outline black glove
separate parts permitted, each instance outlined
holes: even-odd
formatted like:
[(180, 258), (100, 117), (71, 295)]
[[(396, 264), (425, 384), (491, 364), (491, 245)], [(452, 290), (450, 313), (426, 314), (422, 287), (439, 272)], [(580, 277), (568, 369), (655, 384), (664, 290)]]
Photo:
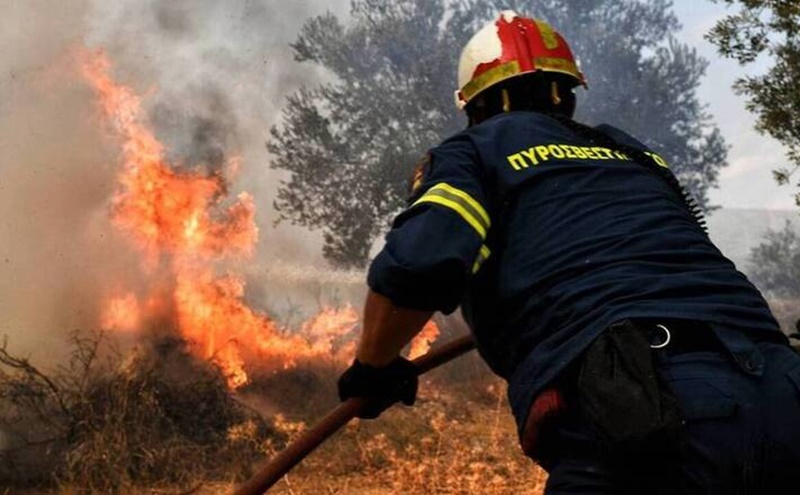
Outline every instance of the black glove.
[(418, 386), (418, 369), (411, 361), (399, 357), (384, 367), (375, 367), (363, 364), (357, 360), (340, 376), (338, 383), (338, 388), (340, 400), (344, 401), (352, 397), (364, 397), (370, 400), (357, 416), (363, 419), (374, 419), (396, 402), (401, 401), (406, 405), (411, 406), (415, 403)]

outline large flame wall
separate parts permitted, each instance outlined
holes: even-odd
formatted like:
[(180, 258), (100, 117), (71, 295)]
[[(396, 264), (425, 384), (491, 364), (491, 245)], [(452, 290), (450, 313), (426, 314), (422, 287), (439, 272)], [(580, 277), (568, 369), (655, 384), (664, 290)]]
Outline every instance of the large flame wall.
[[(227, 373), (232, 388), (246, 384), (248, 364), (281, 368), (292, 366), (297, 360), (318, 357), (345, 359), (352, 357), (354, 332), (360, 318), (351, 306), (324, 310), (294, 332), (281, 330), (265, 313), (254, 310), (245, 303), (245, 281), (231, 267), (251, 259), (258, 239), (254, 201), (246, 191), (231, 198), (233, 174), (238, 170), (236, 158), (221, 168), (202, 163), (169, 163), (163, 146), (146, 123), (139, 97), (129, 88), (114, 81), (110, 75), (110, 62), (104, 53), (87, 56), (83, 73), (95, 90), (104, 115), (115, 131), (122, 149), (120, 169), (112, 202), (112, 222), (141, 253), (142, 270), (151, 274), (151, 285), (144, 294), (127, 293), (109, 297), (103, 313), (102, 325), (108, 328), (131, 331), (151, 320), (174, 327), (199, 355), (216, 363)], [(424, 353), (439, 332), (434, 325), (430, 325), (411, 345), (411, 358)]]

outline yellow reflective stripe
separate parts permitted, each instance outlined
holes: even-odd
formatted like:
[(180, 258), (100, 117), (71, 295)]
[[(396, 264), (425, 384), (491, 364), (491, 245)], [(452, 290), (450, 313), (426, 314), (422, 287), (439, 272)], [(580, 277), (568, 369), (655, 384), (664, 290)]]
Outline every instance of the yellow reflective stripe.
[(424, 196), (418, 200), (414, 205), (425, 202), (439, 204), (449, 208), (457, 212), (466, 221), (473, 227), (482, 239), (486, 239), (487, 232), (486, 228), (465, 209), (463, 207), (460, 203), (454, 201), (440, 196), (430, 195), (432, 196)]
[(583, 80), (579, 69), (576, 63), (562, 58), (550, 57), (534, 57), (534, 64), (537, 69), (548, 71), (564, 73), (572, 76), (581, 81)]
[(430, 189), (421, 197), (415, 202), (413, 206), (426, 202), (438, 204), (449, 208), (453, 210), (457, 213), (469, 224), (473, 227), (482, 239), (485, 239), (491, 224), (489, 216), (481, 205), (467, 193), (445, 183), (440, 183)]
[(497, 83), (521, 73), (521, 69), (519, 61), (512, 61), (488, 70), (468, 83), (461, 89), (461, 93), (465, 101), (469, 101), (476, 95), (485, 89)]
[(554, 30), (547, 22), (536, 19), (534, 21), (538, 28), (543, 42), (548, 50), (553, 50), (559, 47), (559, 41)]
[(480, 203), (467, 193), (446, 183), (440, 183), (432, 187), (430, 191), (441, 190), (445, 191), (450, 194), (454, 195), (465, 201), (479, 216), (483, 221), (488, 229), (490, 227), (491, 223), (490, 217)]
[[(523, 73), (519, 61), (512, 61), (507, 63), (491, 68), (466, 84), (460, 91), (461, 96), (463, 100), (468, 102), (478, 94), (488, 88), (498, 83)], [(582, 85), (586, 85), (584, 78), (579, 69), (576, 63), (563, 58), (555, 57), (533, 57), (534, 70), (542, 70), (563, 73), (575, 77)], [(554, 38), (556, 45), (558, 42), (557, 38)]]
[(491, 253), (490, 249), (486, 245), (482, 245), (478, 256), (474, 264), (473, 269), (473, 274), (478, 272), (485, 261), (490, 257)]

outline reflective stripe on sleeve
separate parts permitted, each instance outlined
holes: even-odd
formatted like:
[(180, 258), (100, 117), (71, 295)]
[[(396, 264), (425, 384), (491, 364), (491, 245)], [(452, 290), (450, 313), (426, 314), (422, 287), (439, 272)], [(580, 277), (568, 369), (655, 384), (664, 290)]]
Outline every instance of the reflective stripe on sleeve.
[(421, 203), (434, 203), (451, 209), (460, 215), (478, 234), (482, 240), (485, 240), (491, 224), (490, 219), (484, 208), (471, 196), (467, 193), (445, 183), (439, 183), (430, 189), (411, 206), (415, 206)]
[(477, 273), (480, 269), (484, 262), (490, 257), (491, 253), (490, 249), (486, 245), (481, 246), (479, 254), (474, 264), (473, 269), (473, 274)]

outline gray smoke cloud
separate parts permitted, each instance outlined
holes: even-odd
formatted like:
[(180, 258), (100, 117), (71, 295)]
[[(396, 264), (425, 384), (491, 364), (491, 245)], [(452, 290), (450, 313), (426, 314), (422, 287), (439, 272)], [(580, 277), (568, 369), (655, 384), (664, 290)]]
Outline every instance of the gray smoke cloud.
[(259, 199), (269, 196), (277, 177), (265, 167), (268, 159), (264, 145), (269, 127), (277, 121), (286, 96), (303, 84), (314, 85), (324, 76), (316, 68), (295, 64), (289, 47), (304, 19), (330, 10), (340, 14), (346, 11), (346, 0), (281, 2), (274, 0), (243, 0), (220, 2), (213, 0), (127, 0), (111, 2), (99, 0), (93, 2), (88, 24), (87, 45), (105, 48), (116, 65), (116, 76), (143, 91), (153, 90), (148, 101), (152, 122), (159, 137), (165, 144), (171, 159), (184, 163), (215, 167), (232, 153), (243, 155), (248, 188), (257, 187), (255, 194)]
[[(272, 0), (115, 0), (1, 0), (3, 15), (0, 19), (0, 216), (0, 333), (9, 336), (12, 349), (63, 349), (65, 331), (75, 328), (92, 328), (97, 323), (96, 304), (102, 294), (121, 282), (136, 282), (139, 278), (139, 257), (109, 222), (109, 203), (114, 191), (120, 149), (100, 119), (92, 91), (79, 75), (75, 54), (85, 47), (105, 50), (113, 62), (113, 77), (143, 96), (153, 128), (166, 147), (170, 159), (179, 166), (218, 167), (234, 155), (242, 158), (241, 175), (232, 188), (249, 191), (256, 198), (260, 231), (259, 259), (250, 266), (254, 298), (272, 298), (270, 275), (289, 273), (299, 278), (297, 265), (308, 266), (312, 278), (327, 271), (321, 266), (317, 236), (287, 226), (273, 227), (272, 201), (279, 174), (269, 169), (265, 145), (270, 127), (277, 122), (286, 96), (303, 84), (314, 85), (326, 76), (316, 69), (294, 63), (289, 46), (306, 18), (329, 11), (346, 16), (348, 0), (306, 0), (287, 2)], [(339, 281), (354, 281), (352, 274), (342, 275)]]
[(217, 168), (234, 153), (243, 159), (241, 182), (257, 199), (261, 233), (260, 260), (252, 269), (263, 273), (262, 266), (281, 260), (293, 263), (321, 263), (318, 238), (285, 225), (278, 229), (273, 228), (275, 217), (271, 204), (280, 174), (266, 167), (269, 159), (265, 146), (269, 128), (278, 121), (286, 96), (303, 85), (315, 85), (326, 76), (320, 70), (293, 62), (290, 46), (305, 18), (329, 11), (346, 16), (349, 0), (283, 2), (275, 0), (247, 0), (220, 2), (214, 0), (94, 1), (88, 40), (90, 46), (104, 47), (115, 62), (120, 79), (137, 82), (141, 89), (154, 88), (149, 101), (151, 118), (159, 138), (163, 140), (173, 163)]

